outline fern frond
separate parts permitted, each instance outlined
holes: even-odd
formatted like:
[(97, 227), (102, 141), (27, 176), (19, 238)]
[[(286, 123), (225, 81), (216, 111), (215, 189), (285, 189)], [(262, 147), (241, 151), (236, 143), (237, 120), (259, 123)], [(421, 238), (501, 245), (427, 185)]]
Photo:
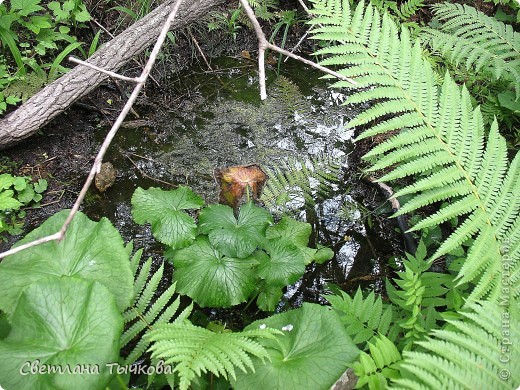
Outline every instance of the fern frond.
[(339, 180), (342, 163), (341, 159), (321, 154), (309, 159), (300, 159), (294, 158), (287, 161), (283, 161), (277, 166), (270, 168), (266, 166), (265, 170), (269, 178), (263, 190), (261, 200), (273, 211), (290, 212), (304, 205), (308, 207), (314, 207), (316, 198), (325, 198)]
[[(518, 305), (512, 300), (510, 308), (498, 306), (493, 302), (486, 301), (481, 303), (471, 303), (466, 306), (471, 312), (461, 312), (464, 319), (455, 321), (451, 320), (446, 321), (450, 324), (446, 329), (433, 331), (429, 339), (417, 342), (429, 353), (417, 352), (404, 352), (404, 359), (400, 366), (403, 379), (396, 380), (396, 386), (391, 388), (415, 389), (420, 388), (435, 388), (466, 389), (470, 388), (509, 389), (515, 387), (520, 382), (520, 348), (518, 344), (520, 337), (520, 322), (518, 318)], [(512, 376), (508, 378), (498, 374), (505, 372)], [(505, 337), (503, 331), (507, 332)]]
[(362, 349), (366, 349), (368, 342), (375, 336), (379, 334), (384, 335), (388, 334), (392, 320), (392, 305), (383, 305), (381, 297), (375, 295), (373, 291), (364, 299), (361, 289), (358, 289), (353, 299), (346, 292), (341, 292), (341, 296), (337, 295), (324, 296), (334, 309), (339, 312), (340, 317), (354, 343), (359, 345), (363, 344)]
[(382, 335), (379, 335), (374, 338), (374, 342), (368, 343), (370, 354), (364, 352), (360, 352), (358, 361), (353, 364), (353, 368), (355, 375), (359, 378), (355, 388), (361, 388), (368, 383), (369, 389), (382, 389), (387, 387), (387, 382), (386, 378), (396, 378), (399, 374), (397, 370), (398, 364), (401, 360), (401, 354), (392, 341)]
[[(156, 295), (158, 286), (163, 274), (164, 266), (162, 265), (152, 276), (150, 272), (152, 259), (150, 258), (144, 263), (139, 271), (135, 267), (134, 298), (132, 304), (123, 314), (126, 329), (121, 336), (121, 348), (130, 344), (132, 340), (138, 338), (137, 342), (125, 359), (125, 364), (132, 364), (142, 356), (146, 351), (150, 344), (143, 336), (144, 332), (149, 329), (152, 329), (159, 324), (168, 323), (177, 313), (180, 303), (180, 298), (178, 297), (172, 302), (173, 295), (175, 294), (175, 285), (172, 285), (165, 291), (150, 305), (152, 298)], [(177, 315), (176, 321), (185, 319), (191, 313), (191, 305)], [(138, 250), (131, 260), (132, 267), (138, 263), (142, 254), (142, 250)]]
[(520, 34), (514, 31), (512, 27), (482, 13), (470, 6), (453, 3), (443, 3), (432, 5), (437, 18), (444, 22), (440, 30), (428, 29), (423, 38), (431, 45), (433, 49), (438, 51), (456, 65), (462, 65), (468, 69), (473, 69), (478, 73), (483, 73), (491, 75), (497, 80), (502, 78), (512, 82), (516, 90), (517, 100), (520, 96)]
[(215, 333), (209, 330), (193, 325), (187, 320), (173, 323), (157, 325), (145, 335), (147, 342), (152, 343), (152, 358), (163, 360), (165, 365), (175, 364), (174, 371), (178, 373), (180, 380), (180, 389), (187, 389), (194, 378), (209, 371), (216, 376), (226, 378), (230, 377), (235, 378), (235, 367), (245, 372), (249, 370), (254, 371), (254, 366), (250, 355), (263, 359), (269, 359), (269, 355), (262, 345), (253, 339), (261, 337), (273, 338), (279, 331), (270, 329), (243, 331), (239, 333)]
[[(479, 299), (485, 296), (497, 298), (500, 292), (499, 282), (503, 255), (500, 249), (502, 243), (507, 242), (516, 247), (509, 227), (518, 216), (520, 208), (520, 182), (519, 156), (509, 165), (505, 140), (499, 135), (497, 122), (493, 123), (486, 140), (481, 110), (472, 108), (471, 97), (465, 87), (459, 87), (446, 73), (442, 86), (438, 87), (436, 75), (428, 61), (422, 58), (422, 49), (418, 41), (413, 42), (406, 27), (399, 30), (386, 13), (382, 16), (371, 5), (365, 6), (362, 1), (352, 14), (344, 1), (339, 8), (337, 1), (334, 8), (319, 11), (321, 24), (313, 30), (313, 39), (338, 42), (315, 53), (328, 57), (326, 61), (342, 65), (339, 73), (356, 76), (357, 86), (338, 80), (333, 86), (351, 89), (352, 101), (365, 100), (372, 103), (371, 107), (348, 123), (347, 127), (370, 126), (357, 139), (390, 132), (396, 134), (373, 150), (365, 158), (376, 161), (374, 168), (388, 171), (380, 180), (388, 181), (421, 174), (423, 178), (419, 182), (406, 187), (395, 195), (412, 194), (412, 199), (402, 207), (401, 212), (410, 212), (427, 205), (442, 201), (452, 203), (420, 223), (416, 228), (424, 228), (436, 225), (457, 215), (461, 223), (433, 255), (430, 262), (460, 246), (467, 238), (474, 237), (476, 242), (469, 251), (467, 259), (458, 276), (459, 284), (472, 281), (477, 285), (470, 298)], [(511, 261), (514, 265), (520, 263), (520, 254), (512, 251)], [(350, 25), (346, 25), (345, 20), (351, 20)], [(349, 55), (337, 54), (348, 51)]]

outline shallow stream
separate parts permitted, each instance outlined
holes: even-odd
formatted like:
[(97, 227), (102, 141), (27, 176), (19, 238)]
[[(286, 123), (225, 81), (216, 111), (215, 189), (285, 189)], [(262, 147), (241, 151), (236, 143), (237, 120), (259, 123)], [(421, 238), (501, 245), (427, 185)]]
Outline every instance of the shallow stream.
[[(257, 163), (270, 173), (272, 186), (266, 185), (264, 203), (276, 216), (282, 209), (299, 219), (310, 222), (314, 227), (313, 241), (330, 246), (336, 254), (334, 259), (322, 265), (310, 265), (301, 281), (289, 287), (281, 305), (298, 306), (303, 301), (322, 302), (321, 296), (333, 283), (347, 290), (369, 285), (381, 290), (388, 260), (400, 244), (400, 236), (394, 232), (394, 223), (387, 221), (388, 206), (379, 191), (361, 179), (360, 170), (352, 161), (354, 131), (343, 126), (356, 112), (340, 104), (348, 97), (326, 87), (326, 81), (320, 80), (321, 74), (300, 64), (290, 62), (283, 64), (281, 78), (272, 71), (268, 72), (268, 100), (260, 102), (255, 64), (245, 59), (222, 58), (212, 62), (213, 70), (201, 70), (172, 75), (162, 93), (148, 96), (145, 103), (136, 108), (142, 118), (129, 121), (116, 137), (105, 160), (112, 162), (118, 172), (115, 184), (101, 195), (94, 189), (89, 194), (85, 210), (92, 218), (109, 217), (127, 240), (134, 239), (134, 247), (144, 247), (148, 255), (159, 258), (163, 248), (153, 240), (149, 227), (136, 225), (131, 219), (130, 198), (136, 187), (160, 187), (166, 190), (180, 184), (188, 184), (209, 202), (218, 202), (218, 190), (213, 175), (214, 169), (228, 166)], [(283, 177), (297, 176), (303, 165), (317, 174), (299, 183), (288, 185), (289, 195), (276, 197), (276, 183), (283, 183)], [(108, 128), (99, 130), (98, 141), (102, 140)], [(319, 178), (332, 176), (337, 179), (328, 181)]]

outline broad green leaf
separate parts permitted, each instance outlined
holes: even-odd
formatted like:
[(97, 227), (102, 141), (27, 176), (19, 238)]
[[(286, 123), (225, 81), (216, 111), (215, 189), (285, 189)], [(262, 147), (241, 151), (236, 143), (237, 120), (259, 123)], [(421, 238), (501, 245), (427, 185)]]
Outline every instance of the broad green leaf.
[(35, 192), (32, 186), (33, 185), (28, 185), (20, 192), (19, 192), (17, 196), (18, 200), (24, 204), (29, 204), (33, 199), (36, 193)]
[(0, 192), (0, 211), (11, 210), (15, 210), (19, 209), (22, 205), (22, 203), (17, 200), (13, 197), (14, 195), (14, 191), (10, 190), (5, 190)]
[(14, 178), (12, 175), (5, 173), (0, 175), (0, 190), (9, 188), (13, 183), (14, 182)]
[[(124, 324), (112, 294), (101, 284), (72, 277), (60, 277), (52, 276), (29, 285), (22, 293), (11, 319), (12, 328), (8, 336), (0, 342), (0, 385), (8, 389), (27, 390), (38, 389), (103, 389), (110, 379), (109, 369), (106, 364), (117, 361), (119, 356), (119, 339)], [(42, 368), (46, 365), (65, 370), (68, 365), (72, 371), (76, 367), (89, 367), (91, 373), (50, 373), (38, 375), (30, 373), (32, 362), (36, 362), (38, 368)]]
[(179, 249), (187, 246), (196, 238), (196, 224), (192, 217), (181, 211), (188, 209), (198, 209), (204, 205), (204, 201), (190, 189), (187, 187), (182, 186), (175, 190), (167, 191), (156, 188), (150, 188), (147, 190), (138, 187), (131, 198), (132, 208), (132, 214), (135, 221), (139, 224), (150, 223), (152, 227), (152, 232), (155, 238), (161, 242), (170, 246), (174, 249)]
[(48, 28), (52, 27), (52, 24), (50, 22), (50, 17), (48, 16), (31, 16), (30, 21), (26, 23), (25, 24), (25, 28), (26, 27), (36, 34), (38, 34), (39, 33), (41, 29)]
[(255, 372), (245, 374), (237, 371), (236, 380), (232, 381), (233, 389), (269, 389), (328, 390), (344, 372), (349, 364), (353, 363), (356, 359), (359, 351), (346, 332), (337, 314), (327, 307), (305, 302), (301, 308), (275, 315), (265, 319), (253, 322), (246, 330), (259, 328), (264, 326), (283, 330), (285, 335), (276, 336), (276, 340), (264, 339), (257, 340), (269, 351), (270, 360), (263, 363), (258, 359), (254, 358)]
[(27, 16), (30, 14), (44, 9), (39, 5), (41, 1), (39, 0), (12, 0), (11, 3), (11, 10), (17, 10), (19, 15), (23, 16)]
[(211, 205), (201, 211), (199, 218), (199, 228), (201, 233), (208, 234), (211, 244), (226, 256), (242, 258), (246, 257), (252, 254), (262, 242), (264, 237), (267, 226), (271, 223), (272, 219), (271, 215), (264, 209), (249, 202), (240, 209), (238, 219), (235, 218), (232, 207), (221, 205)]
[(168, 258), (173, 258), (175, 270), (174, 279), (177, 283), (177, 289), (180, 293), (188, 295), (201, 306), (228, 307), (244, 302), (255, 288), (255, 283), (257, 279), (254, 268), (258, 262), (253, 256), (241, 259), (225, 256), (212, 246), (206, 236), (199, 236), (191, 246), (167, 254)]
[(300, 222), (286, 216), (284, 216), (277, 224), (269, 227), (266, 231), (266, 236), (268, 239), (275, 238), (284, 238), (290, 240), (294, 245), (302, 247), (307, 247), (312, 230), (312, 226), (308, 223)]
[(305, 272), (305, 261), (299, 248), (292, 244), (290, 244), (280, 238), (270, 239), (265, 248), (268, 254), (259, 258), (261, 263), (258, 267), (258, 276), (265, 280), (268, 285), (283, 286), (289, 285), (296, 282)]
[[(50, 242), (30, 248), (5, 258), (0, 264), (0, 309), (12, 314), (19, 296), (25, 287), (51, 275), (62, 276), (73, 276), (84, 279), (98, 281), (114, 294), (118, 307), (122, 311), (129, 305), (133, 292), (133, 278), (130, 266), (129, 257), (125, 249), (123, 241), (119, 233), (113, 226), (108, 219), (103, 218), (98, 222), (91, 221), (82, 213), (78, 212), (72, 222), (63, 241), (59, 242)], [(58, 231), (69, 214), (69, 210), (63, 210), (48, 219), (39, 227), (31, 232), (14, 246), (18, 246)]]
[(74, 19), (78, 22), (86, 22), (90, 20), (91, 18), (91, 16), (87, 10), (86, 11), (85, 5), (82, 4), (79, 12), (75, 12), (74, 15)]

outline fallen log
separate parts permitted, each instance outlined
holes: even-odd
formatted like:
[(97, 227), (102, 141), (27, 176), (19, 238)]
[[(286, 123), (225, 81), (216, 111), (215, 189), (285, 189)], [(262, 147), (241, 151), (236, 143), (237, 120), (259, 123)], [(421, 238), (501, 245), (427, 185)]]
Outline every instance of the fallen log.
[[(36, 133), (39, 129), (65, 110), (78, 99), (86, 95), (107, 79), (107, 75), (82, 65), (78, 65), (70, 71), (44, 88), (14, 111), (0, 121), (0, 150), (10, 147)], [(134, 56), (140, 53), (155, 42), (175, 0), (166, 0), (163, 4), (104, 45), (86, 62), (106, 70), (116, 71)], [(205, 16), (209, 10), (226, 0), (192, 0), (184, 1), (179, 11), (179, 16), (172, 25), (172, 29), (181, 29), (191, 22)]]

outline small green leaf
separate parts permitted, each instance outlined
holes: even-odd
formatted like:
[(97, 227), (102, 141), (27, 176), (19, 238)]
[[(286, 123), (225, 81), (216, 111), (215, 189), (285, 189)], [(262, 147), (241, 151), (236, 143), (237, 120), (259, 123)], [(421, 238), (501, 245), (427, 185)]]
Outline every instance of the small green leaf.
[(14, 182), (14, 178), (12, 175), (5, 173), (0, 175), (0, 190), (9, 188)]
[(138, 187), (131, 198), (132, 208), (132, 214), (135, 220), (138, 224), (151, 223), (153, 236), (159, 241), (170, 246), (174, 249), (179, 249), (187, 246), (196, 238), (196, 225), (194, 219), (182, 211), (188, 209), (198, 209), (203, 206), (204, 201), (189, 188), (182, 186), (175, 190), (167, 191), (156, 188), (150, 188), (147, 190)]
[(323, 248), (318, 249), (315, 254), (313, 259), (316, 263), (321, 264), (327, 261), (332, 259), (334, 256), (334, 252), (332, 249), (325, 247), (321, 247)]
[(21, 101), (21, 99), (15, 96), (11, 95), (9, 96), (7, 96), (7, 98), (5, 100), (7, 104), (14, 105)]
[(19, 209), (22, 205), (19, 201), (14, 198), (14, 191), (10, 190), (5, 190), (0, 192), (0, 211), (11, 210), (15, 210)]
[(28, 16), (29, 14), (43, 10), (43, 7), (40, 6), (40, 0), (12, 0), (11, 3), (11, 10), (18, 10), (18, 14), (22, 16)]
[(329, 308), (314, 304), (304, 303), (301, 308), (272, 316), (252, 323), (244, 330), (257, 329), (261, 326), (282, 330), (286, 334), (277, 336), (275, 340), (263, 339), (257, 340), (267, 349), (271, 359), (263, 364), (259, 359), (254, 358), (255, 372), (245, 374), (237, 371), (236, 380), (232, 380), (232, 387), (237, 390), (246, 389), (295, 389), (302, 390), (329, 389), (345, 371), (348, 365), (353, 363), (357, 358), (359, 351), (348, 335), (337, 314)]
[(47, 180), (43, 179), (39, 179), (37, 183), (34, 184), (34, 189), (36, 193), (40, 194), (47, 190), (48, 186)]
[(208, 234), (211, 244), (226, 256), (233, 257), (243, 258), (251, 255), (262, 242), (265, 235), (265, 231), (272, 219), (271, 215), (264, 209), (254, 205), (251, 201), (240, 209), (238, 221), (234, 216), (232, 207), (222, 205), (211, 205), (201, 211), (199, 218), (199, 228), (201, 233)]
[(49, 3), (47, 7), (51, 10), (52, 10), (55, 16), (57, 22), (63, 21), (68, 19), (70, 15), (70, 11), (69, 10), (65, 10), (65, 6), (63, 7), (64, 9), (62, 9), (61, 4), (57, 1), (53, 1)]
[(18, 176), (16, 177), (15, 177), (13, 181), (14, 189), (19, 192), (23, 191), (27, 186), (27, 181), (25, 177)]
[[(119, 353), (119, 339), (123, 326), (123, 321), (114, 300), (114, 296), (102, 285), (96, 282), (69, 277), (57, 277), (53, 276), (29, 285), (21, 294), (11, 319), (12, 330), (6, 338), (0, 341), (0, 381), (5, 388), (22, 390), (29, 389), (61, 389), (70, 388), (85, 389), (104, 388), (111, 377), (107, 363), (118, 361)], [(29, 364), (35, 362), (40, 368), (46, 365), (61, 367), (64, 371), (69, 364), (71, 370), (78, 366), (91, 367), (92, 372), (74, 373), (47, 373), (43, 375), (31, 375)]]
[(254, 268), (258, 262), (253, 256), (243, 259), (239, 259), (225, 256), (212, 246), (206, 236), (199, 236), (191, 246), (177, 251), (167, 253), (167, 257), (173, 259), (175, 270), (174, 279), (177, 283), (177, 290), (181, 293), (189, 296), (202, 306), (229, 307), (245, 301), (256, 287), (256, 274)]
[(36, 193), (35, 192), (32, 185), (27, 185), (17, 196), (18, 200), (24, 204), (29, 204), (33, 199)]

